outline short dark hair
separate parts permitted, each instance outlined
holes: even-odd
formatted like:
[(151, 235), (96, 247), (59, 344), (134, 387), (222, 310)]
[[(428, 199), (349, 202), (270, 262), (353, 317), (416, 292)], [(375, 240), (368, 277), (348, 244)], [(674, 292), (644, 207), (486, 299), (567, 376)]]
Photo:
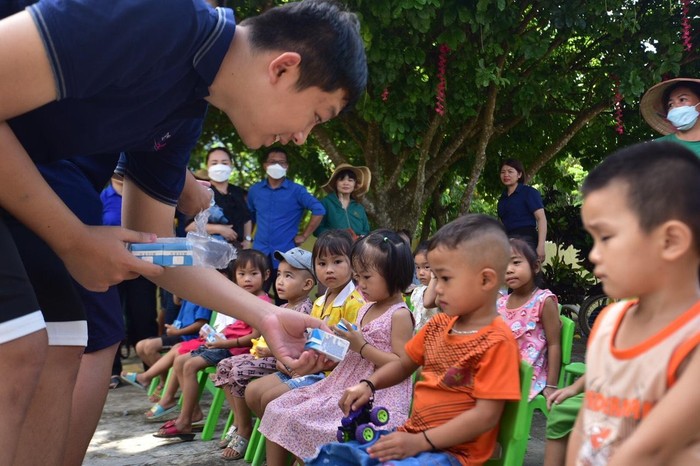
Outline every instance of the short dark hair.
[(263, 276), (267, 272), (271, 270), (269, 259), (264, 253), (254, 249), (242, 249), (238, 251), (237, 258), (231, 263), (231, 275), (234, 282), (236, 276), (235, 271), (240, 267), (245, 267), (251, 265), (262, 272)]
[(353, 241), (351, 235), (345, 230), (334, 229), (330, 230), (327, 230), (320, 234), (315, 243), (312, 252), (312, 262), (315, 268), (316, 259), (320, 256), (325, 254), (334, 255), (343, 255), (350, 258)]
[[(484, 214), (466, 214), (441, 227), (436, 234), (431, 237), (428, 241), (428, 251), (431, 251), (442, 245), (448, 249), (456, 249), (463, 243), (488, 234), (502, 235), (505, 244), (509, 245), (507, 236), (502, 223), (495, 218)], [(511, 253), (509, 247), (507, 252)]]
[(205, 162), (206, 163), (208, 164), (209, 159), (212, 153), (219, 151), (225, 152), (228, 156), (230, 161), (233, 161), (233, 157), (230, 151), (226, 148), (222, 146), (217, 146), (219, 147), (214, 147), (210, 148), (206, 155)]
[(284, 154), (287, 161), (289, 164), (289, 156), (288, 152), (285, 148), (281, 147), (273, 146), (275, 147), (270, 147), (266, 149), (263, 153), (263, 157), (262, 158), (261, 163), (266, 163), (267, 159), (268, 159), (270, 154), (273, 153), (279, 153)]
[(512, 159), (507, 159), (502, 162), (500, 168), (502, 169), (505, 165), (513, 168), (521, 175), (518, 179), (518, 183), (524, 184), (526, 175), (523, 164), (519, 160), (510, 158)]
[(296, 86), (299, 91), (311, 87), (317, 87), (326, 92), (333, 92), (339, 89), (346, 91), (347, 103), (345, 109), (351, 108), (366, 89), (368, 73), (364, 44), (360, 34), (360, 25), (357, 16), (335, 2), (320, 0), (305, 0), (298, 2), (292, 2), (272, 8), (257, 16), (244, 20), (241, 25), (250, 26), (251, 32), (250, 39), (253, 49), (291, 51), (301, 54), (300, 73)]
[(681, 81), (673, 84), (667, 87), (664, 91), (661, 97), (662, 101), (662, 107), (668, 111), (668, 101), (672, 92), (673, 92), (679, 88), (687, 88), (694, 94), (696, 98), (700, 99), (700, 83), (692, 81)]
[(419, 254), (423, 254), (427, 255), (428, 249), (428, 242), (426, 241), (421, 241), (416, 247), (413, 252), (414, 257)]
[(583, 182), (582, 191), (584, 198), (593, 192), (602, 189), (615, 182), (624, 183), (628, 186), (626, 203), (638, 218), (640, 226), (647, 233), (668, 220), (675, 219), (685, 223), (691, 229), (697, 251), (700, 252), (700, 159), (693, 152), (674, 142), (653, 141), (634, 145), (620, 150), (605, 158), (602, 163), (593, 170)]
[(374, 269), (383, 277), (386, 282), (388, 291), (391, 295), (404, 290), (412, 283), (414, 271), (413, 255), (410, 250), (410, 246), (394, 231), (387, 229), (379, 229), (369, 233), (354, 244), (351, 253), (351, 260), (354, 269), (359, 268), (367, 270)]

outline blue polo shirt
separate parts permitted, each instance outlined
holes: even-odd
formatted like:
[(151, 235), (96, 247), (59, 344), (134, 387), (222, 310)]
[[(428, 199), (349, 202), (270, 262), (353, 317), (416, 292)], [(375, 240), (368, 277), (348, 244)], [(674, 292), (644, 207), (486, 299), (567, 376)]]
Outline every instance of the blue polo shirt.
[[(298, 234), (300, 221), (306, 210), (310, 210), (313, 215), (324, 215), (326, 211), (321, 202), (308, 192), (306, 188), (286, 178), (278, 188), (273, 190), (266, 179), (253, 185), (248, 191), (248, 205), (253, 219), (257, 224), (254, 242), (254, 248), (270, 256), (276, 250), (287, 251), (295, 246), (294, 237)], [(277, 268), (279, 262), (273, 259), (273, 267)]]
[(498, 202), (497, 208), (499, 217), (503, 223), (507, 233), (520, 228), (536, 227), (536, 221), (534, 216), (534, 212), (544, 207), (540, 194), (537, 190), (529, 186), (522, 184), (518, 184), (514, 192), (509, 196), (506, 189), (504, 190)]
[(207, 105), (205, 98), (232, 40), (236, 28), (232, 10), (211, 8), (204, 0), (122, 0), (114, 1), (86, 0), (41, 0), (27, 8), (37, 26), (52, 68), (58, 100), (12, 119), (8, 123), (33, 160), (39, 164), (73, 156), (123, 152), (118, 171), (129, 176), (147, 193), (161, 202), (175, 205), (183, 186), (190, 152), (200, 134)]

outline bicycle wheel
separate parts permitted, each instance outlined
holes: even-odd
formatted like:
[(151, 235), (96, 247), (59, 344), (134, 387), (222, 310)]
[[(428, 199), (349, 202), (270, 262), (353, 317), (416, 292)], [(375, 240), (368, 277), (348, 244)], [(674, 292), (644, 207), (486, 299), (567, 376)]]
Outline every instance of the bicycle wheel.
[(599, 313), (609, 304), (614, 301), (604, 294), (596, 294), (585, 299), (581, 306), (578, 319), (579, 328), (583, 337), (588, 337), (595, 321)]

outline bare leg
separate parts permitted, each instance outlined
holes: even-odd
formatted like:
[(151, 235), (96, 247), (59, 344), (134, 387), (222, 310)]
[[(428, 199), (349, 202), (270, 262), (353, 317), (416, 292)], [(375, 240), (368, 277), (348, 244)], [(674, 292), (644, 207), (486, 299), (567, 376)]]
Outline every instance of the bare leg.
[(203, 358), (199, 356), (192, 357), (188, 354), (180, 357), (176, 362), (175, 366), (182, 389), (183, 400), (180, 414), (176, 421), (176, 426), (179, 431), (184, 432), (191, 432), (192, 426), (193, 416), (198, 407), (198, 398), (199, 384), (197, 378), (198, 371), (212, 365)]
[[(48, 346), (46, 362), (44, 365), (22, 429), (14, 464), (23, 466), (34, 465), (60, 465), (65, 452), (71, 413), (72, 397), (84, 348), (80, 346)], [(37, 439), (41, 439), (41, 454), (37, 454)], [(108, 375), (104, 380), (108, 382)]]
[(267, 405), (274, 400), (279, 397), (291, 390), (286, 384), (282, 383), (282, 384), (271, 389), (264, 393), (261, 402), (261, 407), (263, 414)]
[(148, 339), (140, 340), (135, 347), (137, 354), (144, 364), (150, 367), (154, 365), (161, 357), (161, 352), (163, 348), (162, 338), (150, 338)]
[(287, 464), (289, 452), (281, 446), (273, 442), (266, 438), (266, 450), (267, 466), (286, 466)]
[(17, 450), (21, 431), (36, 389), (46, 356), (48, 341), (46, 331), (42, 330), (8, 342), (0, 344), (0, 373), (12, 376), (6, 378), (0, 385), (0, 410), (3, 414), (0, 424), (0, 464), (12, 464)]
[(73, 400), (70, 425), (63, 465), (68, 466), (80, 466), (83, 462), (84, 457), (101, 415), (108, 392), (108, 384), (113, 360), (120, 343), (116, 343), (110, 347), (83, 355), (80, 365), (76, 385), (73, 391)]
[[(271, 399), (272, 394), (275, 394), (284, 389), (283, 393), (289, 390), (287, 386), (282, 382), (276, 374), (271, 374), (252, 381), (247, 386), (245, 392), (245, 399), (247, 404), (254, 413), (260, 418), (264, 412), (264, 408)], [(270, 397), (265, 397), (265, 394), (270, 390)], [(263, 403), (264, 398), (270, 398), (264, 404)]]
[(544, 462), (543, 466), (560, 466), (565, 464), (569, 435), (558, 439), (546, 439), (545, 445)]
[(159, 376), (164, 380), (169, 370), (173, 365), (176, 358), (179, 354), (177, 350), (178, 344), (169, 351), (149, 367), (147, 371), (137, 374), (136, 379), (139, 383), (145, 386), (150, 385), (151, 380), (157, 376)]

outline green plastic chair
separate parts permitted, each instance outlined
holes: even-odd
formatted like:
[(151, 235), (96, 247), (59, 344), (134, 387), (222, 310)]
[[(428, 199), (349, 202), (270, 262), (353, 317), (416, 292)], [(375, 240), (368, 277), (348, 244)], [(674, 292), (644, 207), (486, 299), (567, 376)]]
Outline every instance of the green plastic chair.
[(522, 466), (527, 448), (531, 424), (530, 421), (531, 417), (528, 400), (533, 373), (533, 368), (526, 362), (520, 361), (520, 377), (521, 399), (516, 401), (507, 402), (501, 417), (499, 429), (498, 442), (493, 457), (484, 464), (488, 466)]

